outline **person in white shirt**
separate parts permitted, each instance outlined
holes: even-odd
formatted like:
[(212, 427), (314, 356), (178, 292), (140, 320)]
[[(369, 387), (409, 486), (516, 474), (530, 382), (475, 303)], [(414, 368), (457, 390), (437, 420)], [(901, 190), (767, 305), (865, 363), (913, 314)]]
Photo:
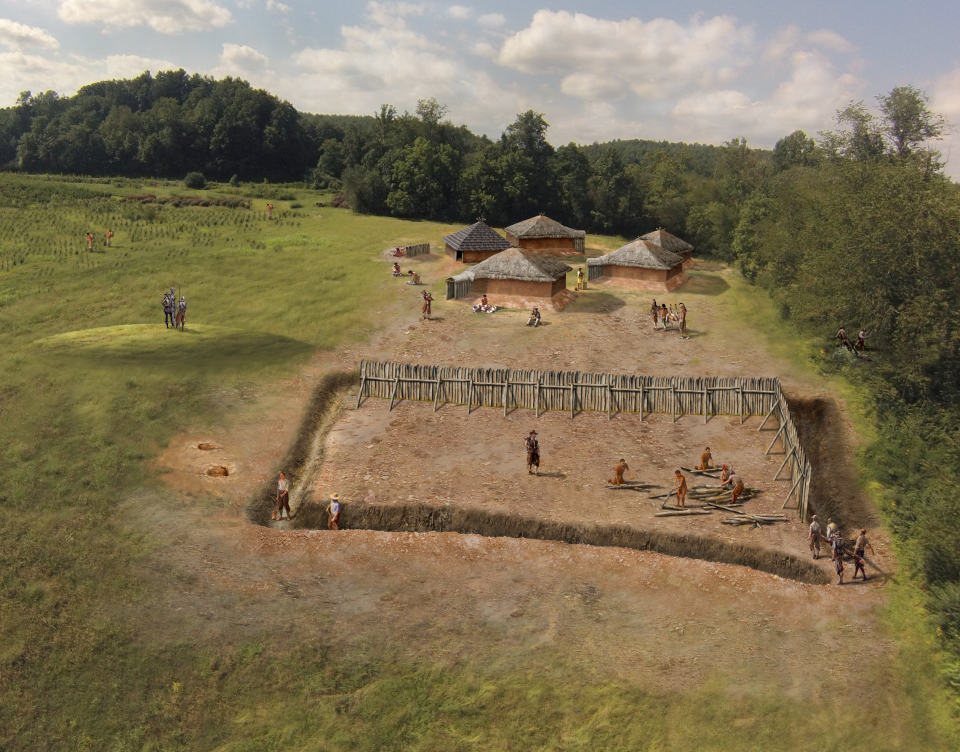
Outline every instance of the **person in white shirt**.
[(272, 519), (277, 520), (279, 511), (279, 519), (283, 520), (283, 513), (286, 508), (287, 520), (290, 520), (289, 493), (289, 481), (281, 471), (277, 489), (277, 499), (274, 514)]
[(820, 554), (821, 530), (818, 520), (818, 518), (815, 514), (809, 527), (808, 540), (810, 544), (810, 549), (814, 559), (818, 559)]
[(325, 511), (329, 514), (328, 529), (332, 531), (339, 530), (338, 525), (341, 506), (339, 502), (339, 493), (330, 494), (330, 502)]

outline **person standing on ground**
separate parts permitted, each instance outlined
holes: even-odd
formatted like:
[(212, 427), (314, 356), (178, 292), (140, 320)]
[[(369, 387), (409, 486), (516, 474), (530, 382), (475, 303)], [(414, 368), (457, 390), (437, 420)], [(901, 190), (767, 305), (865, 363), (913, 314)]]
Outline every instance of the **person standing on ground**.
[(578, 267), (576, 290), (583, 290), (583, 271), (582, 267)]
[(686, 480), (681, 471), (679, 469), (675, 471), (674, 488), (672, 490), (676, 492), (677, 500), (677, 506), (682, 509), (685, 508), (685, 498), (687, 490), (687, 485)]
[(862, 553), (854, 552), (853, 557), (855, 568), (855, 572), (851, 579), (856, 580), (858, 571), (862, 575), (862, 579), (864, 582), (868, 579), (865, 573), (864, 560)]
[(277, 498), (274, 513), (272, 519), (277, 520), (279, 515), (279, 519), (282, 520), (284, 509), (286, 509), (287, 519), (290, 520), (289, 493), (289, 481), (283, 472), (281, 472), (279, 478), (277, 489)]
[(862, 328), (859, 332), (857, 336), (857, 340), (854, 347), (855, 351), (863, 352), (865, 348), (865, 342), (869, 335), (866, 329)]
[(339, 529), (338, 525), (341, 507), (338, 492), (330, 495), (330, 502), (325, 511), (329, 514), (328, 525), (328, 530), (335, 531)]
[(809, 528), (808, 540), (810, 545), (810, 550), (814, 560), (819, 559), (820, 552), (821, 532), (821, 528), (819, 524), (817, 515), (813, 515), (812, 521)]
[(185, 323), (187, 307), (187, 302), (185, 301), (185, 297), (181, 296), (180, 302), (177, 305), (177, 322), (183, 331), (185, 328)]
[(679, 311), (679, 321), (680, 337), (684, 339), (690, 339), (687, 330), (686, 320), (687, 310), (684, 304), (680, 302)]
[(106, 247), (109, 248), (111, 247), (111, 241), (114, 234), (113, 234), (112, 230), (108, 229), (107, 228), (106, 235)]
[(655, 298), (650, 309), (650, 313), (653, 321), (653, 329), (656, 330), (658, 322), (660, 308), (659, 307)]
[(165, 294), (162, 302), (165, 319), (165, 326), (169, 329), (171, 325), (176, 326), (174, 311), (175, 298), (173, 296), (173, 287), (170, 292)]
[(695, 470), (707, 471), (708, 469), (715, 470), (717, 469), (713, 461), (711, 451), (707, 446), (701, 456), (701, 462), (699, 466), (695, 466)]
[(621, 458), (620, 463), (614, 468), (615, 472), (614, 479), (609, 479), (608, 482), (612, 485), (619, 486), (623, 484), (623, 476), (625, 472), (630, 475), (631, 480), (634, 479), (627, 464), (623, 458)]
[(93, 246), (94, 237), (92, 233), (88, 232), (86, 235), (86, 240), (88, 247), (88, 252), (92, 252)]
[(270, 203), (268, 203), (267, 206), (268, 216), (268, 220), (272, 220), (272, 213), (274, 206)]
[(433, 299), (432, 294), (426, 290), (422, 292), (423, 299), (424, 301), (422, 309), (422, 314), (423, 318), (428, 319), (430, 318), (432, 310), (431, 306)]
[(837, 524), (833, 522), (832, 518), (828, 518), (828, 522), (824, 539), (827, 543), (831, 545), (831, 560), (833, 560), (833, 552), (832, 543), (834, 539), (839, 533)]
[(666, 304), (661, 304), (659, 316), (660, 323), (663, 331), (666, 331), (667, 327), (666, 325), (668, 320), (669, 312)]
[(843, 559), (844, 555), (844, 542), (841, 534), (838, 530), (832, 540), (832, 556), (838, 576), (838, 585), (843, 585), (844, 565)]
[(871, 555), (875, 556), (875, 552), (872, 546), (866, 536), (867, 531), (861, 528), (860, 534), (856, 540), (854, 548), (855, 564), (856, 565), (854, 579), (856, 578), (856, 570), (862, 571), (863, 580), (866, 581), (866, 577), (865, 570), (863, 566), (863, 562), (866, 547), (870, 549)]
[(528, 474), (532, 474), (539, 475), (540, 457), (540, 446), (537, 437), (537, 432), (531, 429), (530, 433), (524, 440), (527, 458)]

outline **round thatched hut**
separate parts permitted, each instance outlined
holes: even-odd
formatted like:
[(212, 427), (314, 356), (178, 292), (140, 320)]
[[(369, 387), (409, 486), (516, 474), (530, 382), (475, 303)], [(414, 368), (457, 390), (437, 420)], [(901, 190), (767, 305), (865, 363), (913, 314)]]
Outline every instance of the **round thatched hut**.
[(588, 259), (588, 279), (600, 284), (607, 283), (640, 290), (673, 291), (689, 279), (683, 272), (684, 258), (643, 239), (638, 239), (604, 256)]
[(516, 248), (509, 248), (468, 269), (455, 277), (448, 278), (446, 299), (456, 299), (471, 302), (486, 294), (491, 305), (507, 307), (530, 307), (535, 305), (548, 310), (561, 310), (577, 296), (566, 288), (566, 274), (573, 269), (559, 260)]
[(684, 259), (683, 269), (686, 271), (694, 265), (692, 258), (692, 254), (695, 249), (692, 245), (676, 236), (662, 229), (658, 229), (644, 235), (640, 239), (650, 242), (657, 246), (680, 256)]
[(478, 263), (504, 250), (514, 246), (482, 221), (478, 221), (474, 224), (444, 238), (445, 252), (448, 256), (464, 263)]
[(583, 255), (585, 251), (585, 231), (570, 229), (542, 214), (510, 226), (505, 229), (506, 239), (516, 246), (542, 255), (558, 257)]

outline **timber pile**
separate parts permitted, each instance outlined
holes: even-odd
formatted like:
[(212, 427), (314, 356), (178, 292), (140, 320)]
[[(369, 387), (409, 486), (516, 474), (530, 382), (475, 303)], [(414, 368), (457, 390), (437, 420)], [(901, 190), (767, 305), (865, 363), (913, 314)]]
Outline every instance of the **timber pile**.
[(722, 524), (737, 526), (748, 524), (751, 525), (750, 529), (761, 528), (766, 524), (772, 524), (778, 522), (784, 522), (788, 519), (785, 515), (779, 514), (749, 514), (731, 506), (717, 504), (705, 503), (709, 507), (723, 510), (738, 515), (721, 520)]
[(719, 478), (720, 469), (713, 469), (701, 470), (689, 468), (681, 466), (681, 469), (691, 474), (700, 475), (712, 478)]

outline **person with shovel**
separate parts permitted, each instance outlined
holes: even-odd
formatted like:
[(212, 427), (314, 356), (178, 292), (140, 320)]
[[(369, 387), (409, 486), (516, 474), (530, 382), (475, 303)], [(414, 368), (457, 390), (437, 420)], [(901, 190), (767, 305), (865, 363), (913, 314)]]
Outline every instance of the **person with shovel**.
[(674, 487), (672, 492), (675, 492), (677, 497), (677, 506), (681, 509), (685, 509), (685, 500), (687, 489), (687, 484), (685, 476), (684, 477), (680, 469), (675, 471)]

